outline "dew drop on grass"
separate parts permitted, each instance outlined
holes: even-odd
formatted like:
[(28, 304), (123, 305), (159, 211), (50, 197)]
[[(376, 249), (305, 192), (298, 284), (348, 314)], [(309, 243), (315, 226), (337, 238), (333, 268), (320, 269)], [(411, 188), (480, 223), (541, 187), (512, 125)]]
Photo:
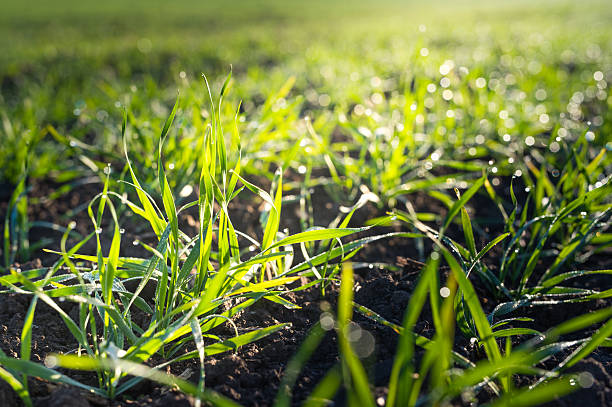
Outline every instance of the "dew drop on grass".
[(138, 246), (139, 245), (139, 241), (135, 240), (132, 242), (133, 247), (134, 246)]
[(441, 296), (444, 298), (447, 298), (449, 296), (451, 292), (449, 288), (447, 287), (441, 287), (439, 291)]
[(119, 232), (120, 234), (124, 234), (125, 233), (125, 229), (121, 228), (120, 227)]
[(305, 174), (307, 171), (307, 167), (303, 165), (300, 165), (298, 168), (298, 173), (301, 174)]
[(102, 232), (102, 228), (97, 228), (95, 231), (96, 234), (101, 234)]
[(585, 135), (585, 139), (590, 142), (594, 141), (595, 137), (595, 134), (591, 131), (587, 131)]
[(558, 142), (556, 141), (550, 144), (549, 148), (552, 153), (556, 153), (560, 150), (560, 146)]
[(373, 269), (374, 267), (374, 265), (373, 264), (369, 264), (368, 267), (369, 269)]
[(75, 147), (77, 144), (76, 142), (71, 140), (69, 143), (69, 144), (71, 147)]
[(526, 193), (529, 193), (531, 189), (529, 188), (531, 187), (527, 187), (524, 189)]
[(75, 221), (71, 221), (68, 225), (69, 230), (70, 229), (74, 229), (76, 227), (76, 223)]
[(551, 172), (551, 175), (556, 178), (556, 176), (557, 178), (560, 174), (559, 170), (555, 169), (554, 168)]

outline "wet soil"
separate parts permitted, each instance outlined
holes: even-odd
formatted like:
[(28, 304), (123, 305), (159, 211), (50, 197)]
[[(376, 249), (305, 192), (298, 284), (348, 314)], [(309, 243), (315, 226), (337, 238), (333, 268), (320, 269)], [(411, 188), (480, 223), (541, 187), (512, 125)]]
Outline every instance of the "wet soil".
[[(331, 283), (323, 294), (320, 286), (288, 293), (284, 297), (302, 307), (298, 310), (291, 310), (263, 299), (236, 317), (235, 322), (240, 331), (290, 321), (290, 327), (232, 352), (208, 358), (205, 364), (207, 386), (247, 406), (267, 406), (272, 404), (289, 360), (325, 311), (335, 309), (338, 287)], [(401, 324), (404, 312), (422, 266), (419, 248), (412, 239), (393, 238), (366, 247), (354, 258), (355, 264), (373, 264), (373, 267), (355, 268), (355, 302), (371, 309), (392, 323)], [(54, 384), (37, 378), (30, 378), (27, 383), (36, 406), (193, 406), (195, 401), (190, 397), (148, 381), (144, 381), (116, 400), (110, 401), (89, 395), (77, 389)], [(392, 329), (355, 314), (354, 321), (366, 333), (361, 336), (374, 340), (364, 344), (363, 362), (377, 397), (385, 395), (398, 337)], [(573, 367), (573, 371), (588, 371), (593, 377), (592, 386), (560, 399), (549, 405), (570, 406), (580, 404), (586, 406), (612, 405), (612, 352), (607, 348), (601, 348)], [(68, 212), (81, 206), (100, 191), (100, 186), (93, 183), (75, 188), (62, 198), (51, 202), (39, 201), (30, 207), (30, 219), (46, 220), (65, 225), (73, 219), (77, 222), (77, 231), (84, 236), (92, 230), (86, 210)], [(47, 354), (54, 352), (71, 352), (77, 344), (57, 313), (40, 301), (35, 315), (32, 342), (32, 361), (43, 363)], [(338, 361), (336, 335), (330, 330), (302, 370), (292, 392), (294, 405), (300, 404), (312, 391), (318, 382)], [(31, 301), (31, 296), (10, 293), (0, 294), (0, 348), (9, 356), (18, 357), (23, 320)], [(529, 327), (543, 331), (573, 316), (612, 305), (609, 301), (600, 300), (568, 306), (549, 306), (527, 309), (520, 315), (536, 319)], [(252, 236), (261, 235), (259, 223), (260, 201), (246, 199), (234, 202), (230, 210), (238, 229)], [(314, 214), (318, 226), (326, 226), (338, 212), (339, 204), (333, 202), (320, 186), (312, 190)], [(166, 371), (195, 382), (199, 376), (199, 364), (193, 360), (170, 366)], [(156, 240), (136, 221), (126, 215), (126, 240)], [(417, 210), (426, 208), (428, 212), (444, 213), (444, 207), (426, 196), (416, 195), (410, 198)], [(55, 243), (47, 247), (57, 248), (62, 233), (46, 228), (30, 230), (30, 241), (46, 238)], [(454, 348), (472, 360), (484, 357), (458, 332)], [(299, 230), (299, 205), (289, 203), (283, 210), (289, 223), (280, 226), (294, 231)], [(357, 212), (350, 225), (360, 226), (369, 218), (385, 212), (369, 204)], [(4, 382), (0, 382), (0, 406), (20, 406), (20, 400)], [(19, 265), (24, 270), (52, 264), (58, 256), (36, 251), (36, 260)], [(431, 337), (434, 329), (426, 307), (415, 329), (422, 335)], [(491, 214), (498, 209), (488, 201), (475, 199), (471, 206), (479, 208), (478, 214)], [(496, 303), (475, 280), (485, 311), (491, 311)], [(85, 383), (95, 384), (95, 375), (86, 372), (66, 371), (72, 377)], [(188, 211), (183, 215), (182, 222), (191, 234), (197, 230), (194, 214)], [(588, 287), (612, 286), (609, 279), (594, 277), (581, 282)], [(148, 256), (138, 246), (127, 245), (121, 255)], [(78, 319), (78, 306), (64, 301), (60, 306), (73, 318)], [(44, 197), (55, 187), (41, 184), (34, 191)], [(214, 332), (220, 336), (231, 336), (233, 331), (224, 325)], [(527, 385), (533, 380), (523, 376), (515, 378), (517, 385)], [(96, 246), (91, 242), (81, 251), (94, 252)], [(335, 405), (345, 405), (341, 392), (335, 400)], [(0, 202), (0, 216), (4, 218), (6, 201)], [(491, 224), (485, 232), (495, 233), (499, 226)], [(447, 277), (448, 270), (441, 268), (441, 282)], [(604, 256), (600, 261), (608, 268), (610, 263)], [(557, 356), (557, 362), (565, 358), (565, 354)]]

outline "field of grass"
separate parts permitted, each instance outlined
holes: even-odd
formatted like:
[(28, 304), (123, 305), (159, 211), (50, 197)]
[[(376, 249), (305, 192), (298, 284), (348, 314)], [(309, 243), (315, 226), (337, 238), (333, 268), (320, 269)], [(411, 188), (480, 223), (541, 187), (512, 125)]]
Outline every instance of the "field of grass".
[[(390, 405), (563, 405), (612, 403), (612, 230), (612, 94), (612, 6), (606, 1), (399, 1), (160, 1), (52, 2), (0, 3), (0, 311), (0, 405), (44, 405), (65, 394), (108, 405), (157, 405), (146, 395), (176, 393), (176, 405)], [(289, 351), (276, 366), (266, 362), (281, 346)], [(244, 367), (244, 375), (223, 373), (222, 365), (233, 364)], [(67, 340), (53, 342), (55, 323)]]

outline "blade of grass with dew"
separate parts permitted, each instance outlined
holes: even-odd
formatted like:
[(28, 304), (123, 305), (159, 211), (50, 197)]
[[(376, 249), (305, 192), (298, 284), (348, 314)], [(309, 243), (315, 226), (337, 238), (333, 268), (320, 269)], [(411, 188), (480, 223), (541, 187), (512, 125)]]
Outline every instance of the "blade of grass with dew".
[(465, 205), (471, 198), (475, 194), (477, 193), (484, 183), (486, 179), (486, 174), (485, 174), (480, 178), (462, 195), (460, 199), (456, 201), (450, 209), (445, 219), (442, 227), (440, 233), (441, 235), (446, 230), (450, 223), (456, 215)]
[[(493, 333), (491, 327), (479, 301), (476, 293), (472, 285), (452, 255), (443, 247), (442, 252), (453, 274), (457, 280), (463, 296), (472, 316), (479, 335), (483, 343), (488, 359), (493, 362), (501, 360), (501, 353), (497, 344), (492, 335)], [(502, 378), (502, 384), (505, 389), (509, 388), (508, 377)]]
[(490, 404), (493, 407), (524, 407), (541, 405), (561, 398), (566, 395), (578, 390), (576, 384), (576, 378), (573, 376), (569, 376), (551, 380), (533, 389), (517, 390), (507, 394)]

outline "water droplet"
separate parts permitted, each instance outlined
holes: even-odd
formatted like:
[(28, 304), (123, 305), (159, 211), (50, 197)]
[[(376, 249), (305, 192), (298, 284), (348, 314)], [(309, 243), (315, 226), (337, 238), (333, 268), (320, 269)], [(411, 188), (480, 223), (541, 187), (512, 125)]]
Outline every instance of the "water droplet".
[(593, 376), (590, 372), (586, 371), (580, 373), (577, 380), (581, 387), (586, 388), (590, 388), (594, 385), (595, 380)]
[(447, 287), (441, 287), (439, 291), (440, 295), (444, 298), (447, 298), (450, 294), (451, 292), (449, 288)]
[(74, 147), (78, 144), (74, 141), (72, 139), (69, 143), (69, 145), (72, 147)]
[(551, 172), (551, 175), (556, 178), (556, 176), (557, 178), (560, 174), (559, 170), (555, 169), (554, 168)]
[(527, 187), (523, 190), (525, 190), (525, 192), (529, 193), (531, 189), (529, 188), (531, 187)]
[(560, 150), (560, 147), (559, 143), (555, 141), (550, 144), (549, 148), (551, 152), (556, 153)]
[(493, 165), (494, 164), (494, 160), (489, 160), (488, 163), (489, 165)]
[(58, 358), (55, 356), (48, 356), (44, 359), (44, 363), (47, 368), (51, 368), (52, 369), (58, 366)]
[(75, 221), (71, 221), (68, 225), (69, 230), (70, 229), (74, 229), (76, 227), (76, 223)]
[(97, 228), (95, 231), (96, 234), (101, 234), (102, 232), (102, 228)]
[(120, 227), (119, 232), (120, 234), (124, 234), (125, 233), (125, 229), (121, 228)]
[(104, 168), (103, 172), (107, 175), (109, 175), (111, 172), (111, 167), (110, 163)]
[(184, 197), (188, 197), (193, 191), (193, 187), (190, 185), (185, 185), (181, 190), (178, 195), (184, 198)]
[(134, 240), (132, 243), (133, 246), (137, 246), (139, 245), (139, 241), (138, 240)]
[(325, 312), (321, 314), (320, 318), (320, 322), (321, 326), (323, 329), (328, 331), (334, 328), (334, 319), (331, 313), (327, 312)]

